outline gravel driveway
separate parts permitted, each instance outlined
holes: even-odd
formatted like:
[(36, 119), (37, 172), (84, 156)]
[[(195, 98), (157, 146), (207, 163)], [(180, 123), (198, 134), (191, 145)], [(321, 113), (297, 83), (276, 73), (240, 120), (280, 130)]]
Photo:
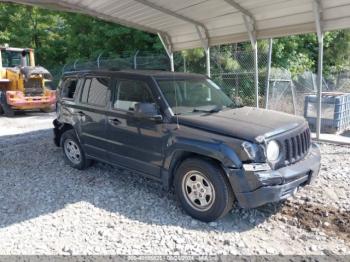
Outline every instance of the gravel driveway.
[(53, 145), (51, 126), (54, 114), (47, 114), (32, 113), (11, 119), (0, 117), (0, 254), (157, 254), (164, 255), (191, 254), (195, 255), (242, 254), (350, 254), (350, 147), (322, 144), (322, 168), (320, 176), (315, 183), (299, 192), (296, 197), (282, 204), (272, 204), (253, 210), (236, 209), (219, 221), (207, 224), (191, 219), (178, 205), (173, 194), (161, 191), (160, 184), (105, 164), (97, 164), (85, 171), (74, 170), (64, 163), (61, 150)]

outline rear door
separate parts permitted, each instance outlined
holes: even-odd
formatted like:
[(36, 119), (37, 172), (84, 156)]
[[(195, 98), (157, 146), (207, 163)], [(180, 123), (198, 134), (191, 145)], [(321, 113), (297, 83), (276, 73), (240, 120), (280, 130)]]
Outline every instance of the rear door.
[(105, 160), (106, 156), (106, 151), (108, 147), (106, 131), (106, 107), (108, 103), (110, 95), (110, 90), (111, 78), (107, 76), (86, 76), (82, 85), (79, 100), (79, 105), (76, 109), (75, 115), (79, 120), (79, 125), (81, 141), (87, 154), (100, 159)]

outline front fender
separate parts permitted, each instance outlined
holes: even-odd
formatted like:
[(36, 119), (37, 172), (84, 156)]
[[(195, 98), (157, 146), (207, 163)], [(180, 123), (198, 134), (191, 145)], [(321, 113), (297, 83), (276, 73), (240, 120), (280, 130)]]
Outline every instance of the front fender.
[(192, 139), (184, 138), (175, 138), (171, 145), (166, 147), (165, 154), (164, 169), (170, 170), (173, 164), (177, 159), (179, 154), (184, 153), (191, 153), (200, 155), (217, 160), (225, 167), (238, 168), (242, 168), (242, 163), (236, 152), (231, 148), (225, 144), (219, 141), (204, 141)]
[(167, 143), (167, 146), (165, 152), (165, 158), (163, 166), (162, 176), (162, 180), (164, 188), (168, 188), (171, 187), (173, 176), (174, 171), (180, 162), (185, 158), (190, 155), (198, 155), (216, 160), (221, 163), (224, 168), (237, 168), (237, 169), (242, 167), (242, 163), (236, 152), (231, 148), (222, 142), (218, 141), (204, 141), (192, 139), (184, 138), (173, 138), (173, 140)]

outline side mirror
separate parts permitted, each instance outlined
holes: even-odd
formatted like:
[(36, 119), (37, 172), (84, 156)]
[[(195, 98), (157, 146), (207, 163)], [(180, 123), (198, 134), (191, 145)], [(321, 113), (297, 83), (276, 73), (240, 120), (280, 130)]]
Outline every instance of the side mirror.
[(145, 118), (153, 120), (161, 121), (163, 118), (161, 114), (159, 114), (159, 112), (155, 104), (153, 103), (136, 103), (135, 106), (135, 116), (141, 118)]

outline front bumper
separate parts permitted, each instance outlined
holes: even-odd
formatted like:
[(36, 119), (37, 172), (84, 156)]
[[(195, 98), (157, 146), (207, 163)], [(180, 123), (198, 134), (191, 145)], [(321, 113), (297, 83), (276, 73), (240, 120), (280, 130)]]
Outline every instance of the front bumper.
[(56, 102), (56, 97), (55, 95), (51, 95), (37, 96), (29, 97), (17, 94), (13, 95), (9, 92), (7, 92), (7, 104), (11, 106), (14, 109), (25, 110), (36, 109), (40, 109), (47, 108), (53, 106)]
[(246, 171), (242, 169), (238, 170), (231, 170), (228, 172), (230, 183), (234, 190), (237, 199), (240, 206), (244, 208), (253, 208), (272, 202), (280, 201), (289, 197), (295, 193), (297, 189), (311, 183), (319, 173), (321, 156), (318, 147), (313, 143), (308, 154), (304, 159), (292, 165), (281, 168), (277, 170), (263, 171)]

